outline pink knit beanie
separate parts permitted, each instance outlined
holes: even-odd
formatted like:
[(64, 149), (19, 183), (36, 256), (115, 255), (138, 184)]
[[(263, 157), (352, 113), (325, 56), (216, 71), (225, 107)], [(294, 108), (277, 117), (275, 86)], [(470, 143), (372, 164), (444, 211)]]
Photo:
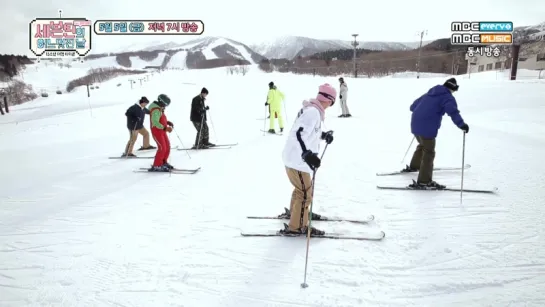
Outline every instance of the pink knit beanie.
[(319, 92), (316, 98), (317, 100), (322, 101), (331, 101), (331, 105), (333, 105), (334, 104), (336, 99), (337, 93), (334, 87), (327, 83), (324, 84), (319, 86)]

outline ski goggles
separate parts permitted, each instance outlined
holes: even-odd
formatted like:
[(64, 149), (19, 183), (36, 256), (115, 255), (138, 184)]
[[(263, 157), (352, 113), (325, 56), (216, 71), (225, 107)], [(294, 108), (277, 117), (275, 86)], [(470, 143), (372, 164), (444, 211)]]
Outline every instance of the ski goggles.
[(337, 98), (329, 94), (322, 92), (320, 92), (317, 94), (321, 95), (327, 99), (331, 101), (331, 106), (333, 106), (335, 102), (336, 99)]

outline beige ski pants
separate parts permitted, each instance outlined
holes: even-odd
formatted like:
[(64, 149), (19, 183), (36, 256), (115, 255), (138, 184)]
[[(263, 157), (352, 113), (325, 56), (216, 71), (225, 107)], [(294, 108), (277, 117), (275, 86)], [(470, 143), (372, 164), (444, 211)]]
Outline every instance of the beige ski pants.
[(297, 231), (304, 227), (308, 226), (309, 214), (309, 209), (313, 199), (312, 190), (312, 183), (311, 174), (286, 167), (286, 172), (289, 179), (294, 188), (291, 199), (290, 208), (291, 215), (289, 223), (289, 229), (293, 231)]

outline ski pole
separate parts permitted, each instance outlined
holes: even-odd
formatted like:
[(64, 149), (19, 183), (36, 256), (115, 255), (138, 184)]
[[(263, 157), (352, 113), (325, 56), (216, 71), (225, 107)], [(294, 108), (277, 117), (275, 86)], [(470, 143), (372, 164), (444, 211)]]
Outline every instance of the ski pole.
[(414, 135), (405, 153), (403, 158), (400, 163), (403, 164), (403, 162), (404, 162), (407, 155), (409, 151), (412, 146), (413, 143), (415, 139), (415, 137)]
[(463, 190), (464, 181), (464, 177), (465, 153), (466, 136), (466, 132), (464, 130), (463, 135), (463, 142), (462, 161), (462, 165), (461, 176), (461, 180), (460, 199), (460, 205), (462, 204)]
[(286, 106), (285, 99), (283, 102), (284, 106), (286, 121), (287, 122), (289, 122), (287, 109)]
[(267, 110), (268, 106), (266, 104), (265, 106), (264, 119), (263, 126), (264, 124), (263, 133), (263, 137), (266, 133), (266, 126), (267, 114)]
[[(307, 231), (306, 255), (305, 258), (304, 280), (301, 286), (302, 288), (306, 288), (308, 287), (307, 280), (307, 272), (308, 262), (309, 248), (310, 240), (311, 228), (312, 214), (312, 210), (314, 201), (315, 179), (317, 170), (316, 168), (313, 172), (312, 179), (312, 191), (311, 193), (312, 199), (309, 210), (309, 223)], [(326, 145), (322, 154), (320, 158), (320, 160), (322, 160), (325, 153), (329, 144), (326, 143)]]
[(219, 142), (219, 140), (214, 126), (213, 121), (211, 114), (211, 111), (208, 110), (208, 112), (210, 116), (210, 120), (211, 124), (214, 134), (216, 137), (216, 141)]
[(93, 117), (92, 107), (91, 105), (90, 96), (88, 96), (88, 102), (90, 114), (91, 117)]
[(198, 150), (201, 144), (201, 135), (203, 127), (204, 121), (204, 114), (201, 120), (201, 123), (200, 128), (197, 135), (198, 139), (197, 140), (196, 150)]
[[(173, 130), (179, 141), (182, 146), (182, 148), (185, 148), (185, 144), (184, 146), (183, 142), (180, 137), (176, 130), (173, 127)], [(190, 157), (188, 150), (185, 150), (186, 153), (189, 158), (191, 159), (191, 155)]]

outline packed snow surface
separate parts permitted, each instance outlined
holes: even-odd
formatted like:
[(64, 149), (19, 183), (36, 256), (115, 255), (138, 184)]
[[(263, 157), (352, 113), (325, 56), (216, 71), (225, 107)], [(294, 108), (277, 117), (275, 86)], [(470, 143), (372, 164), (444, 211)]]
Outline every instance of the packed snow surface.
[[(444, 78), (397, 78), (346, 80), (349, 88), (349, 106), (354, 118), (340, 119), (338, 104), (328, 110), (324, 128), (335, 130), (335, 139), (326, 152), (316, 178), (314, 211), (326, 215), (358, 219), (373, 213), (377, 220), (367, 225), (315, 221), (314, 226), (330, 232), (355, 235), (384, 230), (387, 238), (379, 242), (311, 239), (308, 263), (308, 288), (302, 290), (306, 244), (306, 238), (241, 238), (240, 231), (272, 231), (282, 228), (282, 220), (246, 220), (246, 215), (279, 215), (288, 206), (292, 191), (280, 157), (287, 136), (263, 135), (264, 100), (268, 83), (273, 80), (286, 95), (286, 122), (289, 129), (303, 99), (315, 96), (319, 83), (336, 83), (336, 77), (327, 78), (286, 74), (261, 74), (254, 69), (245, 76), (226, 76), (225, 69), (191, 71), (166, 71), (131, 90), (126, 79), (120, 78), (105, 83), (87, 99), (85, 91), (42, 99), (11, 109), (10, 114), (0, 117), (0, 158), (4, 161), (0, 178), (0, 306), (133, 306), (250, 307), (273, 306), (545, 306), (545, 163), (544, 82), (496, 80), (496, 76), (466, 79), (459, 76), (460, 90), (456, 95), (462, 115), (470, 127), (465, 149), (465, 162), (473, 166), (464, 173), (465, 188), (500, 188), (497, 195), (465, 194), (461, 205), (459, 192), (377, 191), (376, 185), (405, 186), (416, 174), (377, 178), (375, 172), (400, 170), (409, 159), (414, 146), (403, 163), (399, 163), (411, 140), (409, 104), (433, 85), (444, 82)], [(205, 85), (209, 90), (209, 124), (213, 143), (240, 143), (232, 148), (196, 152), (172, 151), (170, 162), (180, 168), (203, 167), (196, 175), (133, 173), (136, 168), (148, 166), (152, 160), (112, 160), (107, 157), (120, 155), (128, 138), (124, 111), (143, 94), (152, 99), (164, 92), (173, 99), (166, 113), (177, 129), (169, 135), (173, 146), (191, 146), (196, 132), (189, 120), (190, 101)], [(436, 166), (461, 166), (463, 133), (445, 116), (437, 142)], [(452, 187), (460, 187), (461, 172), (455, 171), (436, 172), (434, 180)], [(135, 152), (145, 157), (155, 154)]]

